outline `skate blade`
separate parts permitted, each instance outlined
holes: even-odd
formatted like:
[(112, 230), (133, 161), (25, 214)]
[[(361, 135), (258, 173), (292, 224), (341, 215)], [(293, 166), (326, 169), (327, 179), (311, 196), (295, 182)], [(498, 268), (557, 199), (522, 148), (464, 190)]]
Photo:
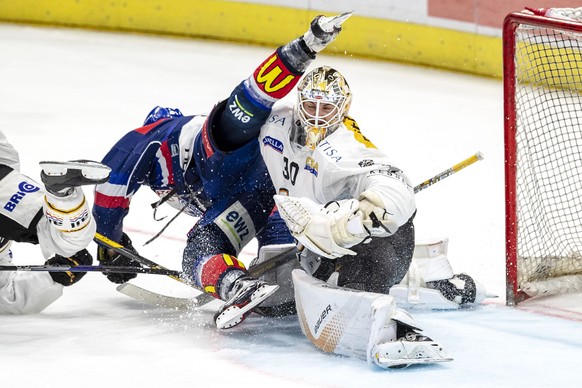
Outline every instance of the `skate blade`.
[(403, 359), (395, 360), (379, 356), (375, 361), (376, 365), (377, 365), (383, 368), (387, 368), (394, 369), (403, 368), (415, 365), (426, 365), (435, 363), (448, 362), (453, 361), (453, 358), (449, 357), (434, 359), (429, 358), (413, 359)]
[(69, 161), (65, 162), (51, 161), (41, 161), (39, 164), (47, 176), (62, 176), (66, 175), (69, 169), (80, 170), (82, 175), (86, 178), (92, 180), (100, 181), (108, 179), (111, 170), (108, 166), (95, 162), (89, 161), (81, 162)]
[(264, 285), (256, 290), (253, 294), (250, 302), (241, 308), (235, 305), (231, 306), (226, 309), (219, 315), (215, 318), (215, 322), (218, 329), (228, 329), (237, 325), (243, 321), (247, 313), (266, 299), (276, 291), (280, 287), (277, 285)]

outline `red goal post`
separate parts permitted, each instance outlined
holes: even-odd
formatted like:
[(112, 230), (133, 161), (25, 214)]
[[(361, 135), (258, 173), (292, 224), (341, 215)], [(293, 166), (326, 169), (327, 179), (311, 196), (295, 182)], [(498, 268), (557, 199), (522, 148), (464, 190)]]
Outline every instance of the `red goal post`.
[(508, 305), (514, 305), (530, 297), (582, 291), (582, 22), (582, 9), (560, 9), (553, 13), (558, 17), (547, 17), (545, 10), (510, 13), (505, 19), (503, 29), (506, 219), (506, 293)]

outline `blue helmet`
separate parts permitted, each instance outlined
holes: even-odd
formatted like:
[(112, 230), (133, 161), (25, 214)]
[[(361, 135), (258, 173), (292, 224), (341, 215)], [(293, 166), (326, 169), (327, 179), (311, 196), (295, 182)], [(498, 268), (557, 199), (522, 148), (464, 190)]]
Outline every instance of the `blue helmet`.
[(168, 118), (182, 117), (183, 116), (182, 112), (178, 109), (161, 107), (162, 106), (157, 106), (150, 111), (145, 120), (143, 125), (145, 126), (156, 122), (161, 119)]

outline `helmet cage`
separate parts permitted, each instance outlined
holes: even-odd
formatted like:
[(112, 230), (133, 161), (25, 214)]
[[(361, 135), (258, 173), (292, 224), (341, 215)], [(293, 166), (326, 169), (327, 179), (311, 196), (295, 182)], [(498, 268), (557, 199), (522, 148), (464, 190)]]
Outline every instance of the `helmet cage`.
[[(307, 135), (307, 141), (311, 144), (310, 138), (317, 143), (339, 126), (348, 112), (351, 101), (351, 92), (347, 83), (341, 74), (331, 67), (325, 66), (316, 69), (307, 74), (298, 86), (298, 94), (297, 113), (300, 123)], [(310, 136), (313, 132), (317, 134), (316, 136)]]

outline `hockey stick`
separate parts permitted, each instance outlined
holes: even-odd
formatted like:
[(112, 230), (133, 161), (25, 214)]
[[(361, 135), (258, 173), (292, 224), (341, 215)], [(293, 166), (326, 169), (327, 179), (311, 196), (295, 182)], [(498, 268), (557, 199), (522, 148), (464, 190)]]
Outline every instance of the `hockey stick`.
[[(115, 251), (116, 252), (126, 257), (134, 260), (138, 262), (143, 265), (147, 266), (153, 269), (168, 270), (168, 269), (146, 258), (114, 241), (104, 236), (99, 233), (95, 233), (94, 239), (97, 243)], [(182, 273), (173, 270), (174, 274), (168, 274), (167, 276), (184, 284), (186, 284), (199, 290), (203, 292), (203, 290), (184, 279), (180, 276)]]
[(478, 161), (483, 159), (484, 157), (481, 152), (477, 152), (477, 153), (444, 171), (421, 183), (414, 188), (414, 192), (417, 193), (438, 182), (461, 170)]
[[(118, 291), (136, 299), (165, 307), (196, 307), (210, 302), (217, 299), (208, 294), (201, 288), (184, 279), (181, 272), (173, 271), (174, 273), (166, 275), (203, 293), (193, 298), (175, 298), (154, 293), (137, 286), (127, 282), (116, 287)], [(172, 271), (124, 247), (120, 244), (96, 232), (95, 237), (96, 242), (122, 255), (137, 261), (143, 265), (148, 266), (154, 269)], [(295, 250), (290, 250), (269, 259), (249, 269), (249, 276), (257, 277), (285, 263), (295, 257)], [(168, 299), (164, 304), (164, 298)]]
[[(185, 298), (169, 296), (157, 293), (143, 288), (131, 283), (125, 283), (117, 286), (117, 291), (128, 296), (146, 303), (163, 307), (177, 309), (186, 309), (201, 306), (217, 300), (219, 300), (208, 294), (204, 293), (193, 298)], [(250, 267), (248, 271), (250, 276), (254, 277), (258, 277), (280, 266), (296, 257), (297, 250), (293, 249), (275, 256), (255, 266)]]
[[(115, 273), (127, 273), (146, 274), (163, 275), (175, 278), (181, 278), (182, 272), (165, 268), (158, 265), (152, 268), (142, 267), (118, 266), (94, 266), (86, 265), (74, 266), (28, 265), (0, 265), (0, 271), (14, 271), (37, 272), (92, 272)], [(249, 274), (254, 277), (258, 277), (272, 269), (276, 268), (286, 262), (295, 255), (294, 251), (289, 251), (274, 257), (249, 269)]]
[[(164, 270), (168, 269), (148, 259), (112, 240), (96, 232), (94, 238), (95, 242), (120, 254), (136, 261), (143, 265), (150, 267), (151, 269)], [(173, 306), (165, 306), (158, 300), (164, 298), (164, 295), (155, 294), (142, 288), (126, 282), (116, 287), (117, 291), (134, 298), (152, 304), (159, 305), (163, 307), (175, 307)], [(167, 276), (182, 283), (202, 292), (203, 293), (193, 298), (189, 298), (187, 303), (182, 301), (180, 307), (195, 306), (207, 303), (215, 299), (210, 295), (205, 293), (203, 289), (195, 285), (181, 277), (182, 273), (175, 271), (175, 274), (168, 274)], [(158, 295), (158, 298), (154, 298), (149, 294)]]
[[(181, 276), (183, 272), (173, 271), (168, 269), (142, 256), (135, 252), (124, 247), (120, 244), (96, 232), (95, 237), (96, 242), (100, 243), (106, 247), (113, 250), (122, 255), (137, 261), (141, 264), (149, 267), (152, 269), (164, 270), (168, 271), (167, 277), (168, 276), (183, 283), (187, 284), (199, 290), (203, 291), (201, 288), (196, 286), (185, 280)], [(273, 257), (248, 269), (249, 276), (257, 277), (285, 263), (295, 256), (295, 250), (289, 250)]]
[(38, 272), (92, 272), (115, 273), (125, 273), (150, 274), (172, 276), (179, 276), (181, 272), (167, 269), (135, 267), (109, 266), (60, 266), (38, 265), (0, 265), (0, 271), (15, 271)]
[[(136, 299), (149, 303), (166, 307), (181, 308), (187, 306), (199, 306), (216, 299), (205, 293), (200, 295), (195, 299), (177, 298), (158, 294), (129, 283), (125, 283), (117, 287), (118, 291)], [(477, 153), (444, 171), (414, 187), (414, 192), (417, 193), (474, 163), (484, 158), (482, 152)], [(295, 256), (295, 251), (290, 251), (274, 257), (249, 269), (249, 274), (254, 277), (258, 277), (264, 273), (285, 263)], [(164, 268), (149, 260), (142, 257), (97, 233), (96, 239), (121, 254), (128, 254), (130, 258), (139, 257), (139, 262), (145, 265), (153, 266), (151, 268)], [(180, 277), (179, 281), (184, 282)]]

